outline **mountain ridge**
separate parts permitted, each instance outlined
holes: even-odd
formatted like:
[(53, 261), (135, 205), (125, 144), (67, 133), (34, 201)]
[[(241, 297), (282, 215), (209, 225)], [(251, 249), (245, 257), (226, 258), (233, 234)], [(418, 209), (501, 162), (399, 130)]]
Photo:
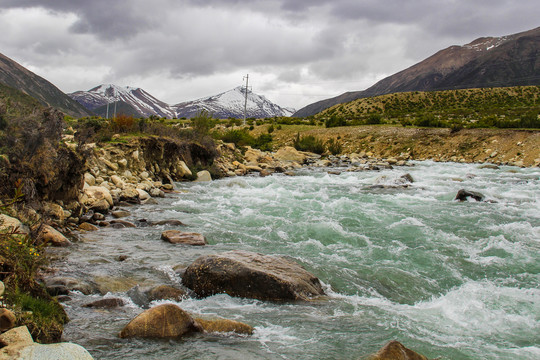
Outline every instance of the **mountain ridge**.
[(540, 63), (539, 59), (540, 45), (540, 27), (534, 29), (510, 35), (498, 37), (482, 37), (462, 46), (454, 45), (439, 51), (420, 62), (379, 81), (364, 91), (349, 91), (335, 97), (319, 101), (309, 105), (297, 111), (293, 116), (300, 117), (314, 115), (334, 105), (351, 101), (362, 98), (388, 94), (396, 92), (448, 90), (470, 88), (540, 85)]
[[(115, 102), (122, 105), (123, 109), (127, 109), (128, 115), (149, 117), (153, 115), (168, 118), (193, 117), (202, 110), (206, 110), (217, 118), (242, 118), (244, 113), (245, 94), (241, 86), (218, 94), (189, 101), (182, 102), (172, 105), (159, 100), (144, 90), (140, 88), (110, 84), (101, 84), (87, 91), (78, 91), (68, 94), (72, 98), (87, 108), (105, 117), (105, 108), (109, 102), (109, 116), (114, 111), (111, 107)], [(291, 116), (295, 109), (283, 108), (260, 95), (249, 92), (248, 97), (246, 116), (259, 118), (279, 116)]]
[(51, 106), (56, 108), (69, 115), (77, 117), (90, 116), (92, 113), (64, 93), (52, 83), (27, 69), (15, 61), (0, 53), (0, 83), (11, 87), (31, 96), (40, 102), (43, 106)]

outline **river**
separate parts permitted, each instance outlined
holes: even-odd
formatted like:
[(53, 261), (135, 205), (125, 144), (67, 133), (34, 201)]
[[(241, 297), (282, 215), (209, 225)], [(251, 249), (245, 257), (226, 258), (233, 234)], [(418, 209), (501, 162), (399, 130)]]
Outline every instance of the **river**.
[[(64, 339), (82, 345), (97, 359), (358, 359), (376, 351), (390, 340), (395, 339), (412, 349), (431, 358), (454, 359), (540, 359), (540, 169), (508, 167), (482, 170), (478, 164), (415, 162), (413, 166), (380, 171), (346, 172), (333, 176), (324, 169), (303, 169), (295, 176), (244, 177), (228, 178), (207, 183), (176, 183), (179, 192), (159, 200), (159, 204), (130, 207), (128, 221), (178, 219), (187, 224), (185, 230), (203, 233), (210, 244), (204, 247), (173, 245), (160, 240), (160, 234), (169, 226), (157, 226), (119, 229), (107, 228), (81, 235), (80, 241), (70, 248), (52, 250), (58, 258), (53, 264), (59, 275), (75, 277), (99, 285), (108, 297), (122, 297), (128, 305), (114, 309), (98, 310), (80, 306), (104, 296), (72, 292), (64, 305), (72, 321), (65, 326)], [(218, 295), (203, 299), (191, 298), (177, 304), (194, 315), (217, 316), (241, 321), (256, 327), (253, 336), (222, 334), (196, 334), (177, 340), (120, 339), (117, 333), (142, 310), (127, 293), (136, 284), (142, 289), (161, 284), (180, 286), (182, 277), (174, 270), (187, 266), (199, 256), (235, 249), (291, 256), (321, 280), (328, 296), (311, 302), (277, 303)], [(461, 187), (484, 194), (488, 202), (459, 202), (452, 200)], [(407, 172), (415, 181), (407, 187), (394, 187)], [(126, 261), (118, 261), (118, 256), (127, 256)]]

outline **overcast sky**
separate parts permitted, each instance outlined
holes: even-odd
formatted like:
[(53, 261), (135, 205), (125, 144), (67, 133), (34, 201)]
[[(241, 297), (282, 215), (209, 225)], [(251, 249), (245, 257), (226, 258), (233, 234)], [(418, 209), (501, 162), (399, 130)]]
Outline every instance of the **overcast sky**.
[(253, 91), (282, 106), (299, 108), (319, 100), (335, 96), (347, 91), (363, 90), (383, 78), (408, 67), (451, 45), (462, 45), (482, 36), (502, 36), (540, 27), (540, 1), (534, 0), (165, 0), (0, 0), (0, 52), (53, 83), (66, 93), (78, 90), (87, 90), (102, 83), (141, 87), (159, 99), (172, 104), (217, 94), (243, 84), (243, 76), (248, 74)]

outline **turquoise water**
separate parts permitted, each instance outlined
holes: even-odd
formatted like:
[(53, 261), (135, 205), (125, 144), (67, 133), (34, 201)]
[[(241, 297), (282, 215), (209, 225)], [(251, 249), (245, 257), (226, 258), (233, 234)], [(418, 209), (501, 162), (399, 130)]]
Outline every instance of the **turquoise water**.
[[(328, 296), (309, 303), (276, 303), (218, 295), (203, 299), (189, 299), (177, 304), (195, 315), (214, 315), (246, 322), (257, 329), (252, 337), (229, 335), (195, 335), (176, 341), (134, 340), (118, 339), (117, 334), (141, 309), (131, 301), (124, 289), (113, 289), (106, 296), (121, 296), (130, 303), (119, 309), (97, 311), (79, 306), (103, 296), (73, 293), (65, 305), (72, 322), (66, 327), (64, 339), (82, 344), (98, 359), (358, 359), (375, 351), (392, 338), (431, 358), (456, 359), (540, 359), (540, 169), (502, 168), (498, 170), (480, 169), (478, 165), (418, 162), (415, 166), (377, 172), (344, 172), (340, 175), (329, 175), (323, 169), (302, 171), (295, 177), (282, 176), (230, 178), (208, 183), (178, 183), (177, 188), (186, 191), (161, 200), (159, 204), (132, 208), (131, 220), (143, 218), (150, 220), (179, 219), (190, 226), (185, 230), (203, 233), (211, 244), (203, 248), (176, 246), (159, 240), (163, 226), (132, 229), (106, 229), (84, 235), (74, 248), (57, 250), (63, 259), (56, 264), (61, 274), (97, 283), (102, 282), (145, 287), (160, 284), (179, 285), (182, 279), (172, 268), (186, 266), (201, 255), (239, 249), (293, 257), (322, 280)], [(492, 202), (456, 202), (452, 199), (460, 188), (481, 192)], [(371, 185), (394, 185), (404, 173), (410, 173), (415, 181), (409, 188), (373, 189)], [(121, 263), (115, 260), (118, 255), (127, 255), (129, 259)]]

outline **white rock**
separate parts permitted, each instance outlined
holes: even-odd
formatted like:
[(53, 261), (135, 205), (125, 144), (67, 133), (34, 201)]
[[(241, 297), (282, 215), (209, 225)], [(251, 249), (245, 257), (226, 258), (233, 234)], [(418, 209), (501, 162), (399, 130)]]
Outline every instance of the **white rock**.
[(203, 182), (212, 181), (211, 175), (208, 171), (204, 170), (203, 171), (199, 171), (197, 174), (197, 179), (194, 181), (199, 182)]

